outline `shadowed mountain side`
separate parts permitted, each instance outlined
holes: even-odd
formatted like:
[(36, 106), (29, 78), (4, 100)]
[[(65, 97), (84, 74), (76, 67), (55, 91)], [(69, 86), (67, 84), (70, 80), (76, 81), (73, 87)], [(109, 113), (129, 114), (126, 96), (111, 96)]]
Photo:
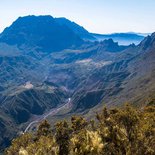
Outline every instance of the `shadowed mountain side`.
[(70, 28), (73, 32), (79, 36), (81, 36), (79, 37), (85, 40), (95, 41), (96, 39), (94, 36), (81, 26), (75, 23), (76, 22), (71, 22), (71, 21), (65, 18), (55, 18), (57, 22), (61, 25), (64, 25)]
[(38, 117), (53, 108), (55, 108), (60, 105), (64, 103), (64, 101), (67, 97), (65, 93), (65, 92), (49, 83), (49, 84), (44, 83), (44, 84), (37, 86), (33, 86), (32, 84), (28, 83), (24, 87), (24, 85), (17, 88), (13, 91), (7, 92), (8, 94), (2, 93), (4, 94), (0, 94), (0, 104), (1, 102), (0, 109), (1, 112), (0, 117), (1, 122), (0, 125), (0, 134), (2, 135), (0, 141), (0, 149), (9, 145), (11, 139), (15, 136), (17, 136), (18, 133), (23, 130), (23, 124), (26, 123), (26, 124), (30, 121), (33, 116)]
[(31, 115), (41, 115), (46, 111), (49, 109), (55, 108), (57, 105), (62, 104), (65, 97), (65, 95), (58, 89), (54, 87), (50, 86), (42, 85), (44, 86), (35, 87), (30, 89), (26, 88), (25, 90), (21, 88), (21, 90), (18, 90), (15, 94), (11, 94), (8, 96), (1, 96), (1, 98), (0, 102), (4, 104), (1, 105), (1, 108), (5, 109), (17, 123), (22, 123), (26, 122), (30, 119)]

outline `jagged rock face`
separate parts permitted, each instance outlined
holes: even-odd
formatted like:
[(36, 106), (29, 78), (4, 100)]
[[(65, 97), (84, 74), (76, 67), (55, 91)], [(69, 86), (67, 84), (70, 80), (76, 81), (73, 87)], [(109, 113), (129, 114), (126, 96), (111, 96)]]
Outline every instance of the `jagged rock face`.
[(141, 49), (142, 50), (147, 50), (155, 47), (155, 34), (154, 32), (151, 36), (147, 36), (139, 45), (139, 46)]

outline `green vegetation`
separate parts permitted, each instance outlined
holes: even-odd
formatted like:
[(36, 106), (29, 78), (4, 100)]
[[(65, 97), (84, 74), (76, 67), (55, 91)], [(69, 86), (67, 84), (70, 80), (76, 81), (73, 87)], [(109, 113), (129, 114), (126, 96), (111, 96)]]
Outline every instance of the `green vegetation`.
[(73, 116), (70, 122), (63, 121), (59, 122), (52, 129), (49, 123), (45, 120), (39, 125), (38, 130), (34, 133), (26, 133), (17, 138), (12, 141), (12, 144), (5, 152), (6, 155), (65, 155), (154, 155), (155, 153), (155, 106), (148, 106), (144, 108), (139, 110), (132, 107), (127, 104), (124, 108), (120, 109), (110, 109), (104, 108), (100, 114), (97, 114), (95, 119), (90, 121), (86, 121), (83, 117), (79, 116)]

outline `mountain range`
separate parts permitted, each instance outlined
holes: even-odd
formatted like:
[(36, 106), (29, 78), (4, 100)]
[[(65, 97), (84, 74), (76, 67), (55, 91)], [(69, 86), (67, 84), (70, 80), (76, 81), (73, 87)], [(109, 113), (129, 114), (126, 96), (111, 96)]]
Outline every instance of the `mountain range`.
[[(88, 116), (92, 115), (93, 111), (99, 111), (104, 104), (109, 107), (116, 106), (122, 106), (125, 102), (129, 102), (135, 106), (140, 107), (146, 104), (149, 99), (154, 95), (155, 89), (155, 82), (154, 78), (155, 74), (155, 33), (145, 37), (138, 34), (123, 34), (101, 35), (90, 33), (85, 29), (77, 24), (65, 18), (54, 18), (50, 16), (28, 16), (24, 17), (20, 17), (9, 27), (4, 30), (0, 35), (0, 121), (0, 136), (1, 134), (0, 144), (1, 148), (8, 146), (11, 139), (25, 129), (29, 125), (45, 114), (52, 123), (56, 119), (61, 119), (73, 114), (81, 113)], [(119, 37), (130, 40), (131, 44), (125, 45), (121, 45), (112, 39)], [(53, 109), (58, 109), (62, 109), (58, 112), (51, 115), (47, 113)], [(139, 41), (138, 45), (133, 44), (135, 40)], [(65, 104), (70, 106), (64, 107)], [(100, 41), (97, 39), (101, 37)]]
[(137, 33), (133, 33), (129, 32), (127, 33), (120, 33), (104, 34), (98, 34), (92, 33), (93, 36), (99, 41), (111, 38), (112, 39), (116, 42), (119, 42), (120, 45), (128, 45), (132, 43), (133, 43), (137, 45), (143, 40), (146, 35), (151, 35), (148, 33), (149, 34)]

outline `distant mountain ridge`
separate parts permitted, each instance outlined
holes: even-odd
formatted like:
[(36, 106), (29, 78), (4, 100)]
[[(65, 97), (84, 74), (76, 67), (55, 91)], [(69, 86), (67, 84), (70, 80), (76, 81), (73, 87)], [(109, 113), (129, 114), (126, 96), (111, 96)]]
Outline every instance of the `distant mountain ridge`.
[(121, 45), (128, 45), (133, 43), (137, 45), (138, 44), (143, 40), (145, 36), (143, 34), (135, 33), (120, 33), (104, 34), (98, 34), (92, 33), (93, 36), (99, 41), (101, 41), (107, 39), (112, 39), (116, 42), (117, 42)]
[(54, 18), (51, 16), (36, 16), (32, 15), (30, 16), (20, 17), (9, 27), (4, 30), (0, 35), (0, 42), (4, 42), (11, 45), (15, 45), (16, 44), (20, 46), (24, 43), (28, 46), (36, 46), (36, 48), (43, 50), (58, 51), (63, 49), (64, 48), (70, 48), (76, 46), (78, 46), (83, 43), (83, 40), (88, 41), (102, 41), (106, 39), (112, 39), (120, 44), (124, 45), (128, 45), (133, 43), (137, 44), (144, 39), (145, 34), (135, 33), (121, 33), (105, 34), (101, 34), (91, 33), (81, 26), (63, 17), (59, 18)]

